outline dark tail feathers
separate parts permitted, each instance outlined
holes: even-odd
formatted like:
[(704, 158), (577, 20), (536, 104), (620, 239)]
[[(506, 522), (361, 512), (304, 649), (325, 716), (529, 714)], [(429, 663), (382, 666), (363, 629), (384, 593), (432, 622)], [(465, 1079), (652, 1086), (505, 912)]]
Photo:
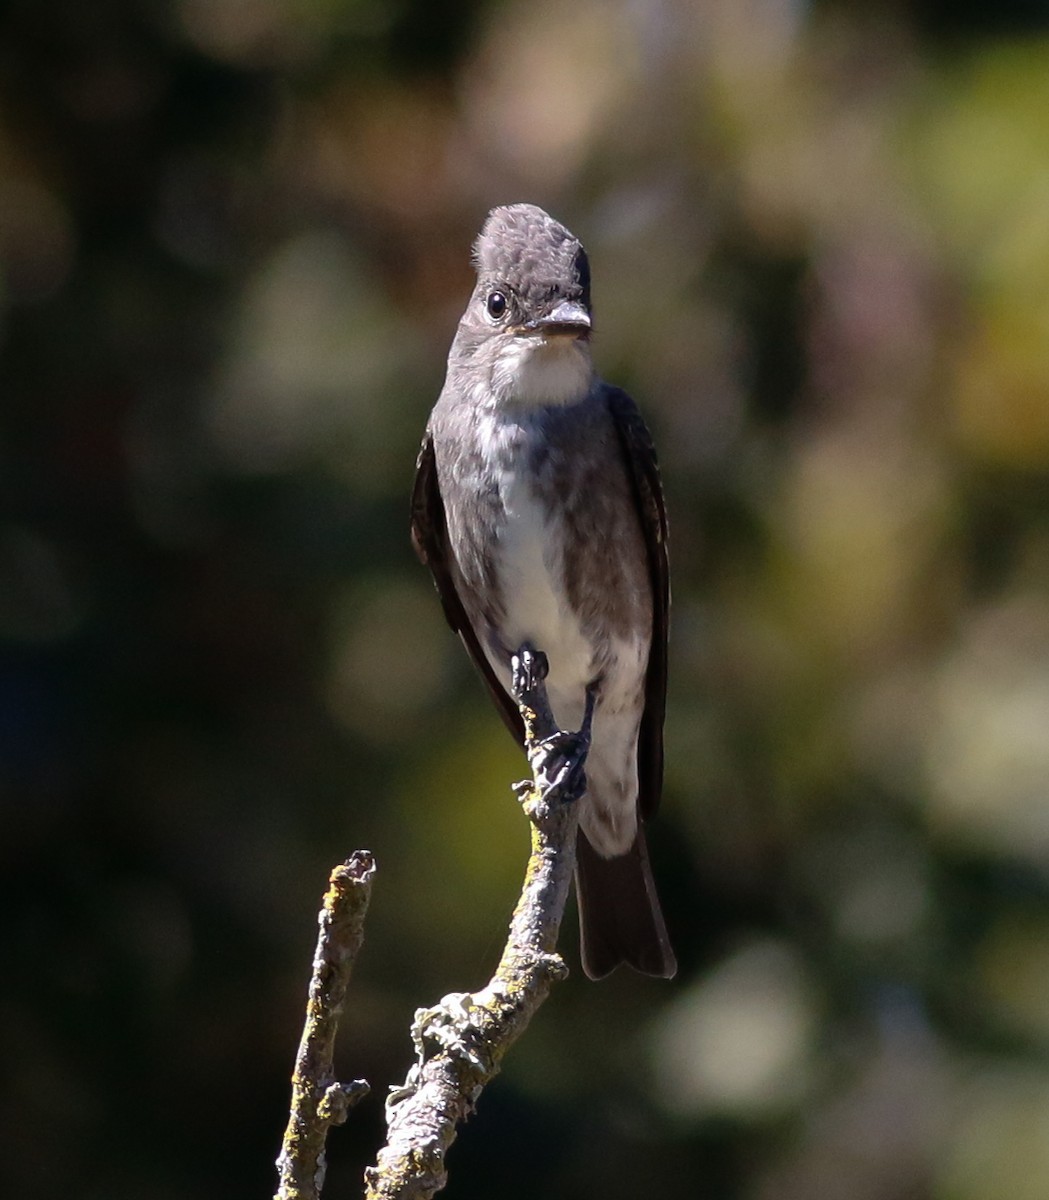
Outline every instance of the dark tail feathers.
[(623, 962), (646, 975), (669, 978), (676, 973), (677, 965), (663, 919), (649, 863), (643, 829), (639, 826), (634, 844), (628, 854), (606, 859), (598, 855), (581, 831), (577, 839), (576, 887), (580, 917), (582, 962), (585, 973), (593, 980), (601, 979)]

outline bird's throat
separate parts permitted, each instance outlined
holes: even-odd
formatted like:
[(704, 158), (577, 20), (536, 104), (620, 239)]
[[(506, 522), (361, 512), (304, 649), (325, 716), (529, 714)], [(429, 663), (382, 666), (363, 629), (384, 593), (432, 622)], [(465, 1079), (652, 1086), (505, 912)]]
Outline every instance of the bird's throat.
[(588, 346), (584, 341), (564, 336), (518, 336), (508, 335), (500, 346), (493, 363), (491, 382), (492, 391), (500, 403), (508, 405), (540, 406), (572, 404), (586, 396), (591, 386), (593, 369)]

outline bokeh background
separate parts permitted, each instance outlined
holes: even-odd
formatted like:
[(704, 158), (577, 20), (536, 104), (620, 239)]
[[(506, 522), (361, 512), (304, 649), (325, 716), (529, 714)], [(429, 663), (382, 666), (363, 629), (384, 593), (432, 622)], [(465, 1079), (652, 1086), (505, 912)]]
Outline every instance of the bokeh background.
[(0, 1133), (8, 1194), (43, 1200), (244, 1200), (271, 1192), (320, 899), (330, 866), (361, 845), (381, 866), (339, 1057), (344, 1076), (367, 1076), (376, 1092), (332, 1138), (328, 1197), (354, 1196), (382, 1132), (382, 1095), (409, 1067), (412, 1010), (488, 978), (519, 886), (528, 833), (508, 786), (523, 770), (408, 546), (406, 511), (416, 448), (471, 281), (468, 246), (491, 204), (527, 199), (548, 207), (583, 239), (593, 259), (599, 368), (637, 396), (660, 444), (672, 523), (675, 598), (665, 806), (651, 840), (682, 971), (670, 985), (619, 974), (598, 987), (576, 972), (554, 993), (451, 1152), (449, 1198), (698, 1196), (715, 1200), (1043, 1200), (1049, 1189), (1049, 5), (1042, 0), (868, 3), (749, 0), (6, 0), (0, 10)]

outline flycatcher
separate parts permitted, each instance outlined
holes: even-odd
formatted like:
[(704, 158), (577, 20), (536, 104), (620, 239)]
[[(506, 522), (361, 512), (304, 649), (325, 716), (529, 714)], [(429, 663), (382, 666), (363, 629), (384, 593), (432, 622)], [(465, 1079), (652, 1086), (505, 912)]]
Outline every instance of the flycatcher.
[(511, 658), (525, 643), (545, 653), (549, 667), (546, 685), (553, 714), (561, 730), (579, 729), (592, 699), (591, 743), (580, 811), (576, 880), (584, 971), (597, 980), (623, 962), (649, 975), (671, 977), (676, 969), (650, 870), (642, 822), (657, 808), (662, 785), (669, 595), (666, 516), (652, 440), (632, 399), (597, 376), (591, 358), (590, 270), (586, 253), (573, 234), (537, 206), (518, 204), (491, 210), (473, 250), (478, 280), (450, 349), (445, 385), (432, 412), (418, 463), (412, 502), (412, 541), (433, 574), (449, 624), (458, 632), (509, 728), (523, 745), (523, 721), (510, 692)]

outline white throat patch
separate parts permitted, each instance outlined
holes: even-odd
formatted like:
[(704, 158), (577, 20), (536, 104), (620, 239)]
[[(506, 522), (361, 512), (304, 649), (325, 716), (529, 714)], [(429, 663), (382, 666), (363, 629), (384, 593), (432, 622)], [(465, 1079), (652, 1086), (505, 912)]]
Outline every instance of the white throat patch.
[(499, 402), (514, 402), (526, 405), (568, 404), (579, 400), (589, 391), (592, 375), (592, 365), (588, 347), (585, 342), (562, 336), (509, 336), (501, 340), (500, 348), (492, 369), (491, 386)]

